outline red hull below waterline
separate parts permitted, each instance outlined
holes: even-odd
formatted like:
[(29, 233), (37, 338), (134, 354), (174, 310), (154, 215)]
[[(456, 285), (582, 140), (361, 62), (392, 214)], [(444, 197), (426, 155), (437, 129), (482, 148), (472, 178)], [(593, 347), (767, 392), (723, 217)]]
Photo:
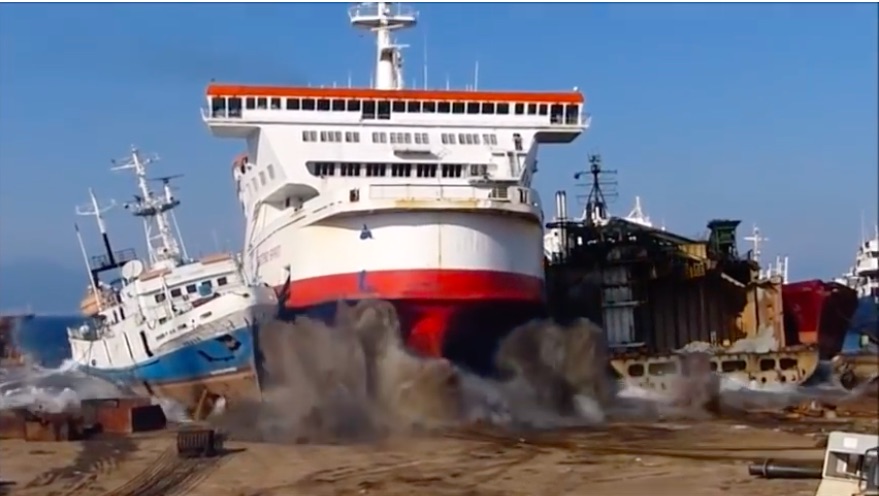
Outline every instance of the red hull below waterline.
[(543, 281), (536, 277), (502, 272), (467, 270), (407, 270), (341, 274), (291, 282), (282, 316), (308, 315), (330, 322), (337, 302), (370, 299), (379, 299), (392, 302), (399, 316), (403, 335), (408, 346), (423, 355), (445, 358), (477, 368), (486, 368), (486, 351), (494, 346), (499, 338), (517, 326), (543, 314)]

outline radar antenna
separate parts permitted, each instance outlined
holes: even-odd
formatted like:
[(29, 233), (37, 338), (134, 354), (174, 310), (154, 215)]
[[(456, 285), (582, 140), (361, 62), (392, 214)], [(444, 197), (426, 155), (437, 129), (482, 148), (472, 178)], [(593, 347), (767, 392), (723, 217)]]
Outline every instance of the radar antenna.
[[(576, 172), (573, 179), (579, 180), (585, 176), (590, 175), (592, 176), (589, 193), (586, 197), (586, 203), (583, 215), (583, 220), (589, 224), (602, 224), (608, 220), (607, 205), (609, 200), (617, 198), (616, 181), (602, 177), (604, 175), (614, 175), (618, 172), (615, 170), (603, 170), (601, 163), (601, 156), (597, 154), (593, 154), (588, 157), (590, 168), (587, 170)], [(586, 187), (585, 183), (577, 186)], [(577, 198), (583, 199), (582, 195)]]
[(180, 201), (173, 196), (170, 185), (170, 181), (174, 176), (159, 178), (164, 184), (164, 195), (160, 196), (154, 193), (149, 187), (146, 175), (146, 167), (158, 161), (158, 157), (144, 158), (136, 147), (132, 146), (129, 156), (119, 161), (114, 160), (112, 170), (133, 170), (136, 176), (139, 192), (135, 197), (135, 201), (126, 203), (124, 207), (136, 216), (143, 218), (144, 226), (151, 265), (164, 265), (171, 267), (181, 264), (186, 257), (185, 249), (181, 249), (182, 242), (178, 240), (179, 228), (176, 234), (171, 226), (176, 227), (176, 221), (171, 211), (179, 205)]

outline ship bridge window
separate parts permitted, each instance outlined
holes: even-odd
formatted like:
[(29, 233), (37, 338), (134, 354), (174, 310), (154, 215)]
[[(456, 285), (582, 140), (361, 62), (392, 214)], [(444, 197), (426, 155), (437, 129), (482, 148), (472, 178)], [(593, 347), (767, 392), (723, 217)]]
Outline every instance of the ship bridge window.
[(548, 108), (547, 104), (539, 104), (538, 110), (538, 114), (542, 116), (544, 116), (548, 114)]
[(577, 124), (579, 117), (579, 105), (570, 104), (566, 106), (565, 111), (565, 124)]
[(482, 103), (482, 113), (485, 114), (493, 114), (495, 113), (495, 109), (496, 107), (494, 103)]
[(375, 119), (376, 111), (376, 102), (367, 100), (363, 102), (362, 113), (362, 119)]
[(245, 100), (245, 105), (246, 109), (251, 110), (255, 109), (256, 107), (256, 98), (252, 97), (247, 97)]
[(171, 297), (174, 298), (180, 297), (182, 294), (182, 292), (180, 288), (172, 288), (170, 292)]
[(435, 113), (437, 110), (436, 102), (428, 101), (427, 102), (423, 102), (422, 107), (422, 111), (425, 113)]
[(279, 98), (271, 98), (270, 103), (270, 108), (273, 110), (280, 110), (281, 108), (281, 99)]
[(267, 98), (263, 97), (259, 97), (258, 96), (256, 104), (258, 110), (259, 109), (263, 110), (268, 108)]
[(360, 111), (361, 109), (361, 101), (359, 100), (347, 100), (346, 105), (347, 111)]
[(377, 118), (385, 120), (390, 119), (391, 110), (390, 101), (378, 101), (376, 107), (376, 114)]
[(211, 100), (211, 111), (213, 117), (225, 117), (226, 113), (226, 98), (222, 97), (213, 97)]
[(228, 282), (228, 281), (227, 277), (223, 276), (224, 277), (219, 277), (217, 280), (217, 286), (225, 286)]
[(498, 114), (505, 115), (509, 114), (509, 104), (507, 103), (498, 103), (496, 109), (496, 113)]
[(453, 145), (456, 144), (455, 134), (449, 133), (443, 133), (441, 136), (441, 140), (443, 144), (449, 144)]
[(451, 104), (448, 102), (438, 102), (437, 107), (437, 112), (440, 113), (450, 113), (451, 109)]
[(527, 114), (530, 115), (536, 115), (537, 113), (537, 104), (533, 103), (529, 103), (527, 107)]
[(462, 102), (454, 102), (452, 103), (452, 107), (451, 109), (453, 114), (463, 114), (465, 110), (465, 104)]
[(520, 115), (524, 114), (524, 110), (525, 106), (523, 103), (517, 103), (515, 104), (514, 105), (514, 112), (516, 115)]
[(300, 108), (300, 100), (297, 98), (287, 98), (286, 103), (286, 109), (289, 110), (299, 110)]
[(315, 106), (316, 104), (314, 99), (308, 99), (308, 98), (302, 100), (302, 110), (309, 110), (307, 111), (315, 110)]
[(466, 104), (466, 113), (469, 114), (479, 114), (480, 112), (480, 103), (471, 102)]
[(384, 132), (373, 132), (372, 135), (372, 139), (373, 143), (386, 143), (387, 141), (387, 134)]
[(275, 178), (275, 173), (273, 164), (268, 164), (266, 170), (267, 173), (270, 180), (274, 180)]
[(490, 145), (496, 145), (498, 144), (497, 140), (497, 136), (494, 134), (483, 134), (483, 143)]
[(191, 284), (186, 286), (186, 290), (188, 294), (193, 294), (197, 292), (197, 287), (195, 284)]
[(303, 130), (302, 133), (302, 137), (303, 141), (310, 142), (318, 141), (317, 140), (317, 132), (312, 130)]
[(564, 109), (563, 105), (558, 104), (554, 104), (550, 106), (550, 123), (556, 124), (563, 123), (563, 119)]
[(420, 113), (421, 111), (421, 107), (422, 103), (418, 101), (410, 101), (408, 102), (407, 103), (407, 112), (412, 113)]
[(241, 117), (242, 105), (242, 99), (239, 97), (230, 97), (228, 100), (228, 113), (229, 117)]
[(259, 171), (260, 184), (264, 186), (266, 183), (266, 176), (264, 172), (265, 171)]
[(429, 135), (426, 133), (414, 133), (414, 142), (417, 144), (429, 144)]
[(351, 143), (359, 143), (360, 139), (359, 138), (359, 132), (352, 132), (348, 131), (350, 132), (345, 132), (345, 141)]
[(332, 100), (331, 105), (332, 110), (335, 111), (345, 111), (346, 106), (345, 105), (345, 101), (343, 100)]
[(155, 295), (155, 299), (156, 303), (161, 303), (165, 301), (166, 299), (166, 295), (163, 293), (159, 293)]
[(394, 101), (392, 104), (392, 111), (396, 113), (402, 113), (406, 112), (406, 103), (402, 101)]
[(316, 107), (318, 111), (329, 111), (330, 109), (330, 100), (326, 99), (319, 99), (316, 103)]

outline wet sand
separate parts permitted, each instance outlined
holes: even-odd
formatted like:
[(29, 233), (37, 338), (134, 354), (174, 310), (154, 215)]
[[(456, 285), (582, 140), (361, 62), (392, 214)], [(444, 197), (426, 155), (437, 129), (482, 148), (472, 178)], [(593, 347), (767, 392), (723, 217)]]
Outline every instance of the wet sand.
[(496, 495), (589, 494), (593, 496), (635, 494), (707, 496), (801, 496), (812, 496), (819, 482), (810, 480), (762, 480), (747, 475), (747, 462), (767, 458), (819, 460), (822, 456), (821, 440), (827, 432), (839, 430), (877, 431), (876, 410), (867, 398), (853, 418), (824, 419), (776, 412), (758, 412), (742, 418), (691, 422), (617, 423), (598, 428), (581, 428), (512, 435), (481, 427), (390, 439), (377, 443), (354, 445), (278, 445), (227, 441), (228, 454), (205, 462), (177, 460), (172, 430), (123, 438), (64, 443), (27, 443), (23, 441), (0, 441), (0, 477), (10, 495), (55, 496), (144, 495), (242, 496), (305, 495)]

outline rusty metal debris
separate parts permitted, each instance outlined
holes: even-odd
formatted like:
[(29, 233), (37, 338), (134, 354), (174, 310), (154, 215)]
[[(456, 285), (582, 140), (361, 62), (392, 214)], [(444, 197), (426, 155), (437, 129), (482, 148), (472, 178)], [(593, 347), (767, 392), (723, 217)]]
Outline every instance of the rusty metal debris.
[[(572, 220), (559, 213), (557, 221), (547, 225), (558, 237), (560, 248), (547, 259), (546, 280), (553, 316), (563, 321), (583, 317), (599, 324), (607, 333), (612, 367), (618, 376), (634, 386), (661, 391), (670, 389), (678, 377), (687, 375), (681, 354), (701, 351), (711, 355), (711, 370), (742, 382), (802, 384), (816, 371), (819, 360), (818, 347), (802, 342), (785, 327), (782, 296), (783, 281), (778, 276), (764, 277), (756, 260), (738, 253), (736, 235), (738, 220), (714, 220), (708, 223), (708, 239), (692, 239), (623, 218), (609, 217), (598, 219)], [(603, 199), (600, 160), (595, 156), (591, 199)]]
[(221, 434), (212, 429), (202, 428), (181, 428), (177, 434), (177, 454), (182, 458), (205, 458), (216, 457), (222, 453), (224, 440)]
[(139, 432), (162, 429), (166, 426), (167, 420), (160, 406), (151, 404), (150, 400), (145, 398), (118, 398), (116, 399), (106, 399), (86, 400), (81, 403), (81, 411), (86, 418), (103, 433), (112, 434), (128, 434)]
[(150, 404), (149, 400), (138, 398), (121, 398), (117, 399), (89, 400), (83, 401), (79, 409), (61, 412), (49, 412), (26, 408), (0, 410), (0, 439), (23, 439), (27, 441), (68, 441), (85, 439), (97, 433), (122, 434), (161, 429), (166, 426), (166, 418), (160, 406)]

